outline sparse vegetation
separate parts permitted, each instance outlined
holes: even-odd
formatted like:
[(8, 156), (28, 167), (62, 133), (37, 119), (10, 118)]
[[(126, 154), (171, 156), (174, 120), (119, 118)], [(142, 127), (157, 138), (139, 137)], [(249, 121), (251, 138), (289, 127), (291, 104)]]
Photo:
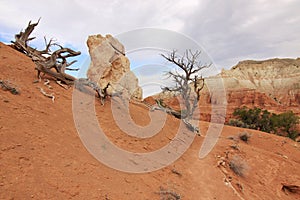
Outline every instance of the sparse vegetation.
[(238, 119), (230, 119), (228, 123), (228, 125), (233, 126), (244, 128), (250, 128), (250, 126), (242, 121)]
[(0, 80), (0, 88), (1, 88), (6, 91), (10, 91), (12, 94), (16, 95), (20, 94), (19, 90), (14, 87), (7, 81)]
[(237, 108), (233, 114), (238, 119), (230, 119), (228, 124), (234, 126), (245, 128), (254, 129), (262, 131), (279, 135), (286, 136), (294, 140), (298, 137), (299, 134), (296, 129), (296, 126), (299, 122), (299, 117), (291, 111), (285, 112), (280, 114), (270, 113), (269, 111), (258, 108), (249, 109), (245, 107), (241, 108)]
[(247, 143), (248, 143), (249, 140), (251, 136), (252, 135), (247, 132), (243, 132), (239, 134), (239, 139)]
[(299, 122), (299, 117), (292, 112), (293, 111), (289, 111), (278, 115), (273, 114), (271, 120), (273, 125), (275, 129), (275, 132), (279, 135), (288, 135), (286, 136), (292, 139), (295, 140), (299, 134), (295, 128), (296, 124), (300, 123)]
[(229, 165), (230, 169), (237, 175), (240, 176), (244, 176), (247, 171), (249, 168), (247, 163), (243, 160), (242, 159), (242, 158), (238, 156), (235, 156), (230, 160)]
[(176, 193), (177, 192), (172, 191), (168, 189), (166, 189), (162, 187), (160, 187), (160, 191), (158, 193), (160, 196), (160, 200), (181, 200), (181, 195)]
[(235, 150), (240, 150), (240, 148), (238, 144), (237, 143), (233, 143), (235, 144), (230, 145), (231, 148)]

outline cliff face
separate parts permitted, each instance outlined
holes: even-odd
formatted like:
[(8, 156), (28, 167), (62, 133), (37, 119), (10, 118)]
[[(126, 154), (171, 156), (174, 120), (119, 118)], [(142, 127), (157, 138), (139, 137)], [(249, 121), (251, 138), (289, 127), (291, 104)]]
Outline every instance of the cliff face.
[[(258, 107), (267, 109), (273, 112), (283, 112), (289, 110), (294, 110), (292, 111), (300, 115), (300, 58), (294, 59), (279, 59), (273, 59), (262, 61), (242, 61), (240, 62), (229, 70), (224, 70), (217, 76), (208, 78), (209, 83), (222, 77), (225, 90), (226, 90), (227, 106), (227, 120), (231, 117), (234, 109), (242, 106), (253, 107)], [(208, 90), (203, 90), (203, 95), (207, 97), (206, 99), (200, 103), (203, 105), (210, 101), (206, 100), (210, 97)]]
[(239, 90), (243, 88), (254, 89), (261, 93), (263, 93), (272, 99), (277, 103), (283, 106), (298, 106), (300, 103), (299, 95), (300, 93), (300, 58), (296, 59), (272, 59), (264, 61), (243, 61), (235, 66), (230, 70), (223, 70), (220, 75), (224, 80), (226, 88), (230, 90)]
[[(212, 105), (226, 106), (226, 121), (228, 121), (232, 116), (233, 111), (237, 108), (245, 106), (250, 108), (259, 107), (277, 113), (291, 110), (300, 116), (300, 58), (294, 59), (276, 59), (278, 58), (262, 61), (242, 61), (240, 62), (229, 70), (224, 70), (218, 75), (210, 77), (205, 80), (208, 87), (204, 87), (202, 91), (199, 105), (200, 107), (200, 119), (206, 121), (211, 121), (211, 110)], [(172, 98), (173, 94), (160, 94), (155, 97), (159, 98), (168, 99)], [(226, 95), (227, 105), (223, 102), (222, 97), (224, 90)]]

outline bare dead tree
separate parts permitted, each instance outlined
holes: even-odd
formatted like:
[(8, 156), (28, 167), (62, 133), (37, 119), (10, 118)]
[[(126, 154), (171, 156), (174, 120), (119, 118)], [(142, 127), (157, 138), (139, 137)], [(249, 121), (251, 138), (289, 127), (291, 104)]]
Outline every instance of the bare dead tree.
[(188, 121), (191, 119), (194, 112), (198, 105), (200, 97), (200, 92), (204, 86), (204, 77), (198, 75), (200, 71), (206, 68), (210, 67), (210, 65), (204, 65), (198, 60), (200, 55), (201, 55), (201, 51), (197, 51), (193, 52), (190, 50), (186, 50), (183, 56), (178, 56), (176, 50), (173, 50), (171, 54), (167, 55), (162, 54), (163, 57), (169, 62), (175, 65), (180, 71), (176, 70), (174, 71), (169, 71), (165, 74), (168, 78), (172, 78), (176, 86), (170, 87), (165, 87), (161, 89), (165, 92), (166, 91), (173, 92), (179, 94), (184, 102), (185, 109), (185, 113), (181, 113), (181, 119), (183, 119), (187, 126), (193, 127)]
[[(65, 85), (72, 85), (76, 82), (76, 78), (70, 75), (65, 72), (67, 70), (71, 70), (76, 71), (80, 69), (69, 68), (71, 65), (78, 61), (75, 60), (69, 63), (67, 60), (68, 58), (77, 56), (81, 54), (81, 52), (72, 50), (73, 49), (63, 47), (57, 43), (53, 43), (53, 38), (48, 43), (44, 36), (45, 46), (45, 50), (38, 50), (35, 48), (31, 47), (28, 43), (36, 38), (30, 36), (34, 29), (39, 23), (40, 19), (35, 23), (29, 22), (27, 28), (23, 31), (15, 35), (15, 41), (12, 41), (14, 48), (19, 51), (25, 54), (32, 59), (32, 60), (36, 65), (35, 69), (37, 70), (37, 77), (41, 79), (41, 73), (46, 74), (51, 77), (55, 79), (60, 85), (62, 81)], [(106, 92), (101, 90), (97, 83), (93, 82), (88, 79), (81, 79), (77, 81), (77, 86), (80, 85), (89, 87), (96, 91), (100, 98), (102, 103), (106, 96)], [(55, 51), (52, 52), (51, 48), (55, 47)]]
[[(21, 52), (25, 53), (28, 56), (35, 62), (38, 78), (41, 72), (50, 76), (58, 80), (63, 82), (68, 85), (73, 85), (76, 78), (72, 76), (65, 73), (65, 70), (79, 70), (76, 69), (67, 68), (77, 61), (75, 61), (68, 63), (66, 58), (78, 56), (82, 53), (79, 51), (75, 51), (69, 48), (65, 48), (53, 42), (52, 38), (49, 42), (44, 38), (46, 46), (44, 50), (38, 50), (30, 46), (28, 42), (36, 38), (34, 37), (30, 37), (30, 35), (34, 29), (38, 25), (40, 18), (37, 23), (31, 23), (31, 20), (24, 32), (22, 31), (15, 35), (15, 41), (12, 41), (14, 48)], [(51, 47), (56, 46), (58, 49), (51, 53)]]

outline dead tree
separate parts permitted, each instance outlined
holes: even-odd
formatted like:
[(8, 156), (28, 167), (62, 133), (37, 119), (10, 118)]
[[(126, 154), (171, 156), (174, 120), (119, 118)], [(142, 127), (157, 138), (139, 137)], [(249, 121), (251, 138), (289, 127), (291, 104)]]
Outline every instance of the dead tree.
[[(36, 38), (34, 37), (30, 37), (30, 35), (39, 22), (39, 19), (38, 22), (31, 24), (31, 20), (24, 32), (22, 31), (18, 34), (15, 35), (15, 41), (12, 41), (14, 48), (21, 52), (25, 53), (28, 56), (35, 62), (38, 78), (41, 72), (50, 76), (58, 80), (63, 82), (68, 85), (73, 85), (76, 78), (72, 76), (65, 73), (65, 70), (79, 70), (77, 69), (71, 69), (68, 67), (77, 61), (75, 61), (68, 63), (66, 58), (78, 56), (82, 52), (71, 50), (73, 49), (65, 48), (55, 43), (54, 44), (52, 39), (47, 43), (46, 37), (45, 39), (44, 37), (46, 46), (44, 50), (38, 50), (29, 46), (28, 42)], [(59, 48), (52, 53), (50, 48), (55, 46), (55, 47)]]
[[(25, 54), (32, 59), (32, 60), (36, 65), (35, 69), (37, 70), (37, 77), (41, 79), (41, 73), (45, 74), (53, 78), (57, 81), (62, 82), (67, 85), (73, 85), (77, 79), (64, 71), (69, 70), (80, 70), (71, 68), (69, 67), (76, 62), (76, 60), (69, 63), (67, 60), (68, 58), (77, 56), (81, 54), (81, 52), (72, 50), (73, 49), (63, 47), (57, 43), (53, 43), (53, 38), (48, 43), (45, 37), (45, 50), (38, 50), (30, 46), (28, 42), (32, 41), (36, 37), (30, 37), (30, 35), (33, 31), (35, 27), (39, 24), (40, 18), (37, 23), (32, 23), (29, 21), (28, 25), (24, 32), (22, 31), (15, 35), (15, 41), (12, 41), (14, 48), (19, 51)], [(106, 92), (100, 89), (100, 87), (94, 82), (88, 79), (81, 79), (77, 81), (77, 85), (80, 85), (89, 87), (96, 91), (100, 98), (102, 103), (106, 96)], [(52, 52), (51, 48), (55, 47), (55, 51)]]
[(201, 53), (200, 51), (193, 52), (190, 50), (186, 50), (183, 56), (178, 57), (177, 51), (173, 50), (171, 54), (167, 55), (161, 54), (165, 59), (176, 66), (178, 70), (170, 71), (166, 72), (166, 76), (173, 79), (175, 86), (171, 87), (166, 87), (162, 88), (163, 92), (166, 91), (173, 92), (181, 96), (184, 103), (185, 108), (185, 112), (180, 115), (181, 117), (188, 127), (192, 126), (189, 122), (195, 110), (198, 106), (198, 104), (200, 97), (200, 92), (204, 86), (204, 78), (198, 75), (200, 71), (206, 68), (210, 67), (210, 65), (202, 65), (200, 61), (198, 60)]

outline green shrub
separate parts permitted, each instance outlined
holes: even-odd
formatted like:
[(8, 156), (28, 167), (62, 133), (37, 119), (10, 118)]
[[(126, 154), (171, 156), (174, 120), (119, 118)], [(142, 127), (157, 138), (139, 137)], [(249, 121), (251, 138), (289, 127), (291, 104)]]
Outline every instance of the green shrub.
[(277, 129), (277, 133), (283, 132), (288, 137), (294, 140), (298, 137), (299, 134), (296, 129), (296, 124), (300, 123), (299, 122), (299, 116), (295, 115), (292, 111), (287, 111), (289, 112), (282, 113), (278, 115), (273, 115), (272, 118), (273, 123), (275, 128)]
[(249, 125), (238, 119), (230, 119), (228, 124), (232, 126), (240, 127), (243, 128), (249, 128)]
[(236, 108), (233, 114), (237, 119), (230, 119), (228, 124), (234, 126), (259, 130), (264, 132), (273, 133), (286, 136), (294, 140), (298, 137), (299, 133), (295, 130), (296, 126), (299, 122), (299, 117), (291, 111), (279, 114), (270, 113), (269, 111), (258, 108), (249, 109), (246, 107), (241, 108)]

